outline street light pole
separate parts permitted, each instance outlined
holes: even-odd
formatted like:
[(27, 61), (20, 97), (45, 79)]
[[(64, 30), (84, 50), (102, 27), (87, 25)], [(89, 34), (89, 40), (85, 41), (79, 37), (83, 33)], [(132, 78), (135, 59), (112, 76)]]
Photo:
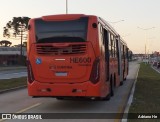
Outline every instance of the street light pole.
[(148, 42), (149, 48), (148, 46), (148, 51), (151, 55), (150, 51), (152, 51), (152, 49), (151, 49), (154, 41), (153, 40), (151, 44), (151, 40), (154, 39), (155, 39), (155, 37), (150, 37), (149, 39), (148, 37)]
[(155, 28), (156, 27), (146, 28), (137, 27), (137, 28), (145, 31), (145, 59), (147, 59), (147, 53), (146, 55), (147, 49), (147, 43), (146, 45), (147, 41), (147, 31)]
[(112, 24), (112, 25), (114, 29), (114, 24), (124, 21), (125, 20), (121, 20), (112, 22), (107, 21)]
[(114, 23), (112, 24), (118, 23), (123, 21), (125, 20), (118, 20), (120, 21), (110, 22), (108, 23)]
[(124, 38), (131, 35), (129, 34), (131, 33), (124, 35), (121, 36)]
[(68, 14), (68, 0), (66, 0), (66, 14)]

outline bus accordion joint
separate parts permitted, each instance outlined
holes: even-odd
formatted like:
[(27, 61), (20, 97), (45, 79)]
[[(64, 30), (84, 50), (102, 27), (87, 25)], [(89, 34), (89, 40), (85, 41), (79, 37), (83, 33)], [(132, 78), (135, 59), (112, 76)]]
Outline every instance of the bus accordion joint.
[(31, 83), (35, 80), (34, 77), (31, 64), (29, 60), (26, 61), (27, 66), (28, 78), (28, 82)]
[(94, 84), (95, 84), (99, 81), (100, 73), (99, 74), (100, 66), (100, 60), (98, 56), (94, 61), (93, 64), (91, 73), (90, 77), (90, 81)]

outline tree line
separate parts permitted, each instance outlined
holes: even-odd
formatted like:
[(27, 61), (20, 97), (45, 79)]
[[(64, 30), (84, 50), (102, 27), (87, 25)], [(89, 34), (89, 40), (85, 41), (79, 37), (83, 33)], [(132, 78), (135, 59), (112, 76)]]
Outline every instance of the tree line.
[[(27, 45), (26, 38), (27, 40), (27, 33), (28, 23), (30, 19), (29, 17), (12, 17), (14, 18), (10, 21), (8, 21), (6, 25), (3, 29), (3, 37), (5, 37), (11, 39), (20, 39), (21, 41), (22, 42), (18, 45), (16, 46), (20, 46), (22, 47)], [(0, 46), (9, 47), (12, 45), (12, 42), (11, 42), (7, 40), (1, 40), (0, 42)], [(25, 42), (22, 41), (25, 40)]]
[[(12, 42), (7, 40), (1, 40), (0, 43), (0, 47), (11, 47), (12, 44)], [(27, 46), (27, 42), (25, 42), (27, 41), (23, 42), (22, 47), (26, 47)], [(19, 44), (17, 45), (13, 45), (12, 47), (20, 47), (22, 45)]]

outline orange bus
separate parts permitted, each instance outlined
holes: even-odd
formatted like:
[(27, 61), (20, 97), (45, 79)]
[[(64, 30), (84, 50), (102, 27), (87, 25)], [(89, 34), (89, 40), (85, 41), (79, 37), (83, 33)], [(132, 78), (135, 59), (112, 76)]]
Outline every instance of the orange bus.
[(28, 31), (27, 53), (28, 85), (28, 95), (36, 97), (54, 97), (58, 99), (78, 97), (95, 99), (108, 100), (114, 95), (114, 89), (120, 85), (122, 85), (127, 76), (128, 72), (128, 48), (126, 43), (122, 40), (120, 36), (106, 21), (99, 17), (91, 15), (75, 14), (64, 14), (60, 15), (55, 15), (45, 16), (38, 18), (31, 19), (29, 22)]

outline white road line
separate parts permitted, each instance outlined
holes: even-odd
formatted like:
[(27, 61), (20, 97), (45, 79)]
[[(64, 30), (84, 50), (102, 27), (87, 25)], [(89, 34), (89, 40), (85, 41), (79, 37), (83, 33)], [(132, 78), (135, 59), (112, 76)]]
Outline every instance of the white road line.
[(152, 68), (153, 69), (159, 73), (160, 73), (160, 71), (151, 66)]
[(43, 103), (37, 103), (33, 105), (23, 109), (16, 112), (17, 113), (22, 113), (28, 110), (38, 106), (42, 104)]
[[(33, 108), (38, 106), (42, 104), (43, 103), (37, 103), (33, 105), (23, 109), (16, 112), (15, 113), (15, 114), (22, 113)], [(0, 122), (2, 122), (6, 120), (9, 120), (7, 119), (0, 119)]]

